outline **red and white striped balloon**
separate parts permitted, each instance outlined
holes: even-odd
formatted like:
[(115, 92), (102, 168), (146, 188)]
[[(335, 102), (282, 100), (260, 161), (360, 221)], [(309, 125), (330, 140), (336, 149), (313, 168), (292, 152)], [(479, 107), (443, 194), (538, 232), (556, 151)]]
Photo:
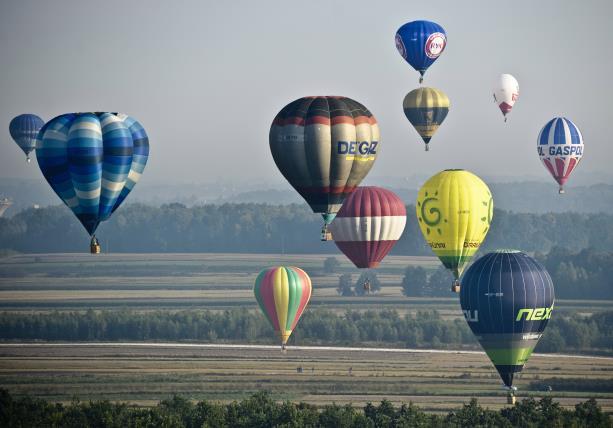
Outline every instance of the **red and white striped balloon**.
[(392, 248), (403, 233), (406, 223), (406, 209), (401, 199), (391, 191), (378, 187), (360, 187), (347, 197), (336, 217), (329, 227), (336, 246), (359, 268), (375, 268)]

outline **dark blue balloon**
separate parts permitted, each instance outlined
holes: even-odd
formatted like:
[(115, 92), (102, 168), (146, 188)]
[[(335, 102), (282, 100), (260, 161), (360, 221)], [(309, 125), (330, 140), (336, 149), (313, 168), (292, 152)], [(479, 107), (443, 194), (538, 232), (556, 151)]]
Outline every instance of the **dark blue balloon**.
[(463, 276), (460, 294), (460, 301), (462, 309), (469, 326), (494, 364), (506, 386), (512, 387), (514, 374), (520, 372), (543, 333), (552, 314), (554, 302), (554, 287), (548, 272), (536, 260), (522, 252), (511, 250), (499, 250), (485, 255), (473, 263)]
[(445, 30), (438, 24), (430, 21), (420, 20), (407, 23), (398, 29), (395, 37), (396, 47), (403, 58), (416, 70), (423, 76), (429, 66), (433, 64), (439, 56), (444, 50), (447, 42)]
[(37, 134), (45, 122), (38, 116), (31, 114), (22, 114), (12, 119), (9, 126), (9, 131), (11, 136), (26, 155), (29, 162), (29, 154), (35, 147)]

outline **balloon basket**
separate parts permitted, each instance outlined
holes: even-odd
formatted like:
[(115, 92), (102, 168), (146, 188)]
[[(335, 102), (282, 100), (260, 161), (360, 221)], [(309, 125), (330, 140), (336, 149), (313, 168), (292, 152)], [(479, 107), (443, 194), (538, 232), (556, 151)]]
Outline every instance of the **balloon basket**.
[(425, 151), (429, 151), (429, 146), (427, 143), (425, 146)]
[(31, 163), (31, 159), (28, 155), (26, 158), (26, 161), (28, 164)]
[(91, 241), (90, 242), (90, 253), (93, 254), (100, 254), (101, 250), (101, 247), (98, 241), (95, 237), (92, 237)]
[(559, 188), (559, 194), (565, 194), (565, 191), (561, 185)]
[(507, 404), (511, 405), (515, 405), (516, 403), (516, 398), (512, 391), (507, 394)]
[(282, 344), (281, 347), (281, 353), (285, 355), (286, 353), (287, 355), (287, 349), (285, 344)]
[(452, 285), (451, 290), (451, 291), (455, 293), (459, 293), (461, 288), (459, 281), (456, 280)]
[(324, 224), (321, 231), (321, 241), (332, 241), (333, 239), (332, 234), (331, 232), (327, 230), (327, 225)]

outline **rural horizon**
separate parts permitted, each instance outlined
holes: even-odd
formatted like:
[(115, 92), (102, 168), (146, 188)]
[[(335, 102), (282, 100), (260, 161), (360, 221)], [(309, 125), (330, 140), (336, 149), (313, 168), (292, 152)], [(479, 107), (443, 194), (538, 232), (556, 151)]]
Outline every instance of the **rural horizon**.
[(613, 3), (606, 0), (563, 1), (385, 2), (248, 2), (107, 0), (103, 3), (25, 0), (0, 3), (0, 53), (6, 60), (0, 80), (0, 122), (5, 130), (0, 142), (0, 427), (245, 428), (534, 427), (613, 428), (613, 179), (609, 124), (613, 58), (603, 47), (611, 45)]

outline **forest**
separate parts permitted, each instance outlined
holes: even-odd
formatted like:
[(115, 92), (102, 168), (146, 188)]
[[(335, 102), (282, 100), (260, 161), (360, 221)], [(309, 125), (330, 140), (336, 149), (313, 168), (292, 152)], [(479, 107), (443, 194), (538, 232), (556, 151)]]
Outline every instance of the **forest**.
[[(190, 207), (177, 203), (158, 206), (128, 204), (115, 213), (110, 221), (102, 223), (97, 233), (104, 251), (117, 252), (224, 252), (249, 253), (338, 253), (335, 246), (320, 243), (319, 237), (322, 221), (320, 216), (312, 213), (304, 204), (274, 205), (249, 203), (194, 206)], [(548, 253), (555, 246), (575, 253), (588, 248), (595, 251), (613, 251), (613, 215), (604, 213), (590, 214), (571, 213), (525, 214), (495, 209), (493, 221), (482, 251), (499, 248), (513, 248), (528, 252)], [(88, 243), (87, 233), (66, 206), (53, 206), (39, 209), (29, 208), (7, 218), (0, 218), (0, 249), (4, 252), (81, 252)], [(422, 237), (417, 224), (414, 206), (408, 205), (407, 225), (403, 235), (390, 254), (400, 255), (432, 255)]]
[(244, 399), (226, 404), (206, 401), (193, 402), (183, 397), (177, 396), (161, 401), (154, 407), (145, 408), (123, 403), (114, 403), (107, 401), (95, 401), (81, 402), (76, 398), (69, 404), (53, 403), (30, 397), (14, 397), (6, 390), (0, 388), (0, 425), (7, 428), (55, 426), (70, 427), (165, 427), (169, 428), (280, 427), (372, 428), (379, 427), (473, 427), (481, 426), (502, 427), (578, 427), (605, 428), (613, 426), (611, 418), (603, 412), (596, 400), (590, 399), (577, 405), (571, 410), (565, 409), (548, 397), (537, 400), (529, 398), (519, 402), (514, 406), (496, 411), (483, 408), (475, 398), (461, 408), (444, 415), (428, 414), (412, 403), (396, 407), (386, 399), (376, 405), (369, 403), (362, 408), (329, 404), (320, 409), (307, 403), (277, 402), (267, 392), (260, 392)]
[[(613, 252), (603, 252), (590, 249), (585, 249), (575, 253), (559, 246), (551, 249), (547, 254), (539, 253), (535, 255), (538, 261), (545, 266), (550, 275), (555, 286), (555, 297), (561, 299), (613, 299)], [(402, 282), (403, 294), (409, 297), (449, 297), (449, 285), (453, 279), (450, 273), (442, 267), (432, 271), (421, 267), (408, 266), (405, 271)], [(339, 289), (343, 287), (343, 280), (347, 281), (347, 278), (339, 280)], [(371, 278), (371, 282), (375, 286), (379, 283)], [(339, 293), (347, 295), (347, 291)]]
[[(261, 313), (234, 309), (221, 312), (209, 310), (153, 311), (95, 311), (91, 309), (85, 312), (0, 312), (0, 340), (91, 341), (148, 341), (152, 340), (171, 341), (277, 343), (274, 334)], [(396, 310), (368, 311), (361, 312), (348, 310), (344, 313), (337, 313), (329, 310), (315, 309), (304, 314), (297, 329), (292, 334), (290, 344), (298, 343), (304, 345), (359, 345), (399, 346), (413, 348), (479, 349), (479, 345), (463, 319), (448, 320), (442, 318), (437, 311), (421, 311), (401, 317)], [(590, 316), (570, 315), (563, 312), (554, 315), (536, 349), (537, 352), (567, 352), (610, 354), (613, 347), (613, 311), (603, 311)]]

